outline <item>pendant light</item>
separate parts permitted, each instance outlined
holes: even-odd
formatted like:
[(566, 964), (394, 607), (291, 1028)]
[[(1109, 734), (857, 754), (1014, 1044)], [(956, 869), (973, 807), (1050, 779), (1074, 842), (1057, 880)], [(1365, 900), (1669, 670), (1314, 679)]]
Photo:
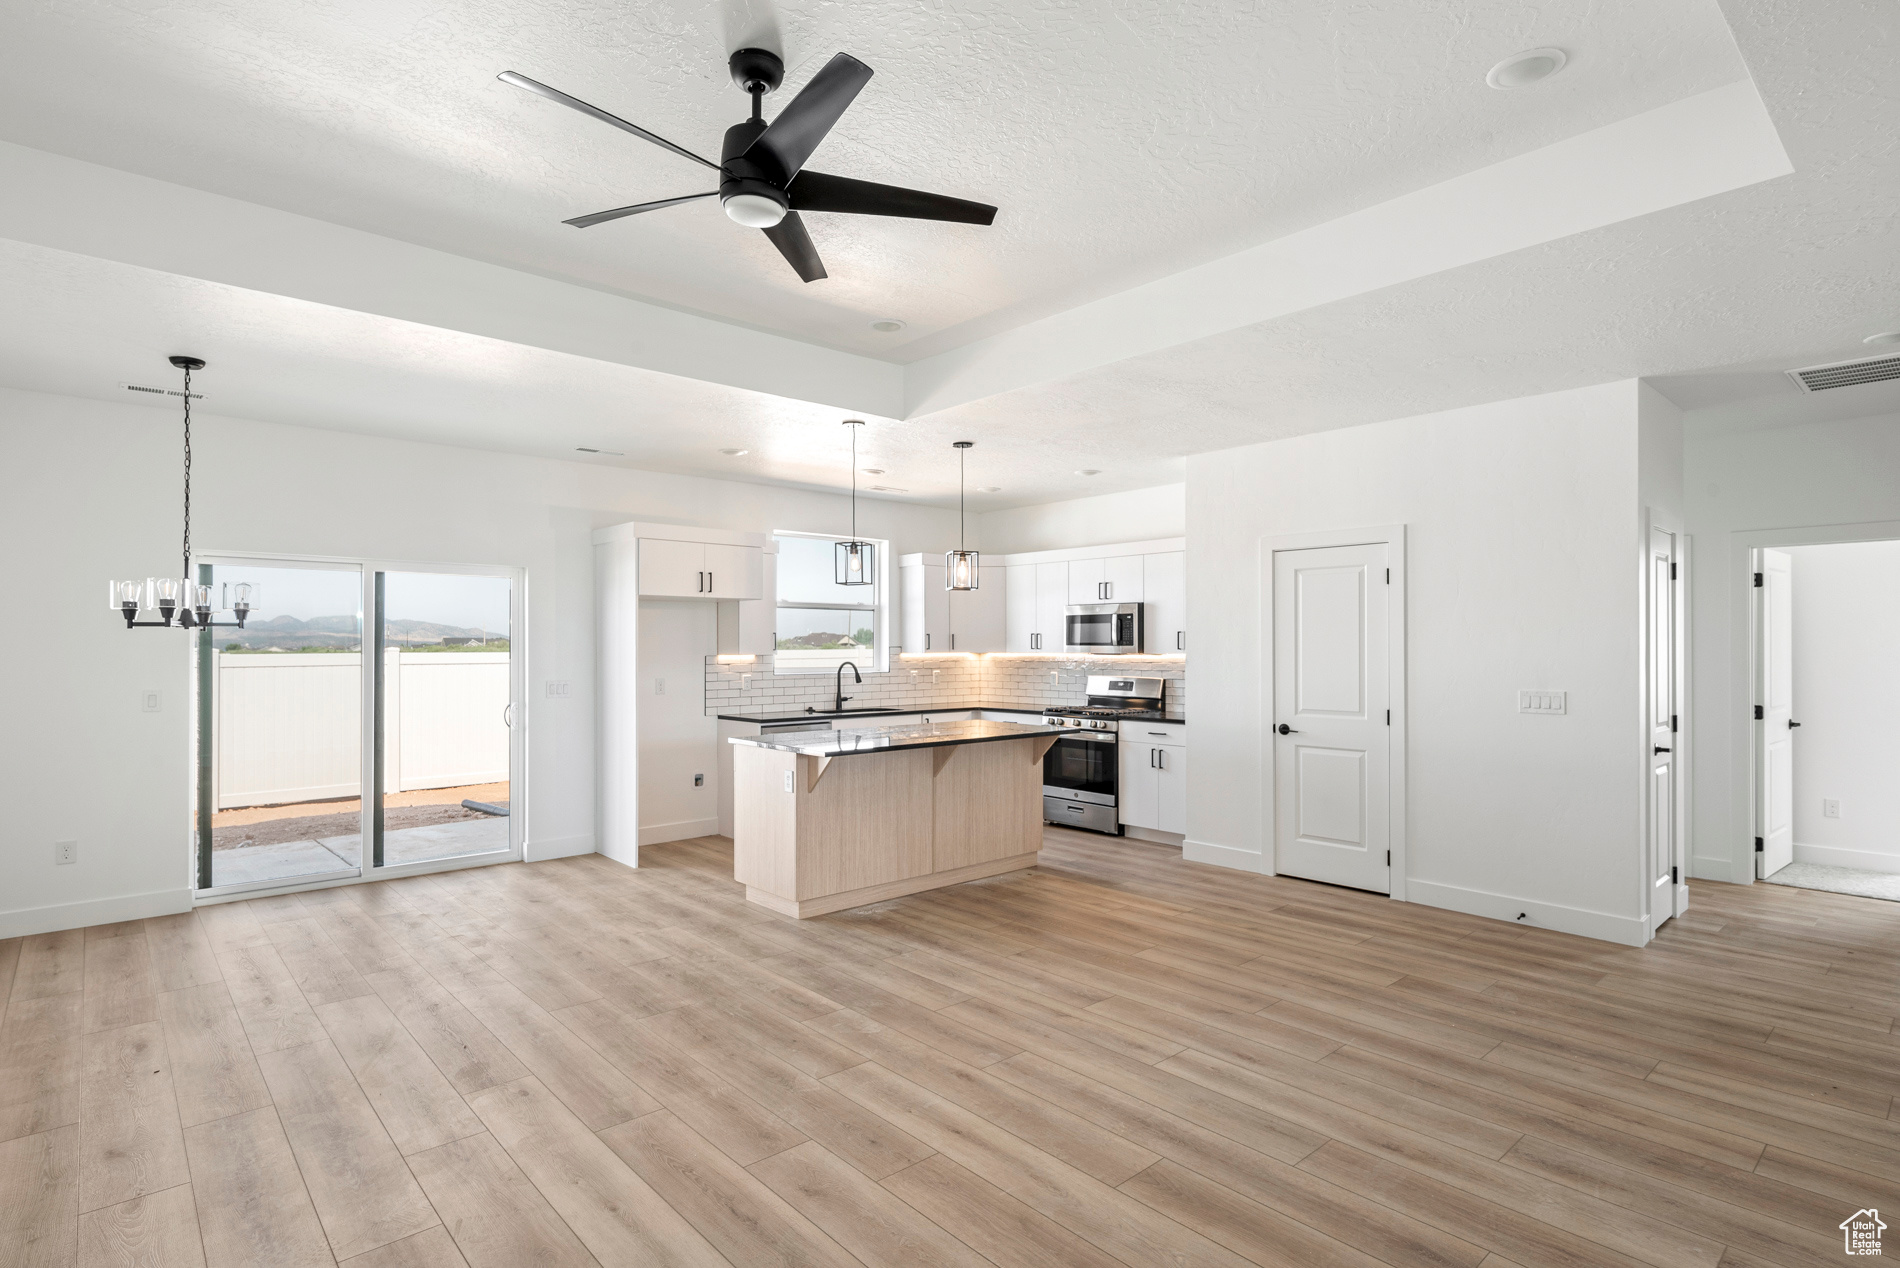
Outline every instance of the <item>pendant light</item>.
[(959, 548), (945, 553), (945, 581), (947, 591), (973, 591), (980, 586), (980, 552), (964, 549), (965, 459), (974, 442), (958, 441), (952, 446), (959, 451)]
[(858, 539), (856, 515), (856, 454), (857, 430), (865, 425), (863, 420), (849, 419), (842, 424), (850, 429), (852, 482), (851, 489), (851, 540), (837, 542), (835, 546), (836, 564), (836, 584), (848, 586), (866, 586), (874, 584), (875, 574), (874, 547), (872, 543)]
[[(255, 594), (255, 586), (245, 582), (227, 587), (228, 609), (236, 616), (233, 622), (214, 621), (211, 587), (191, 581), (190, 486), (192, 459), (190, 429), (192, 371), (205, 369), (206, 362), (199, 358), (174, 354), (169, 359), (172, 366), (183, 371), (184, 477), (182, 570), (180, 576), (109, 582), (109, 606), (124, 618), (127, 628), (173, 628), (175, 614), (177, 628), (243, 627)], [(140, 609), (158, 613), (160, 620), (137, 620)]]

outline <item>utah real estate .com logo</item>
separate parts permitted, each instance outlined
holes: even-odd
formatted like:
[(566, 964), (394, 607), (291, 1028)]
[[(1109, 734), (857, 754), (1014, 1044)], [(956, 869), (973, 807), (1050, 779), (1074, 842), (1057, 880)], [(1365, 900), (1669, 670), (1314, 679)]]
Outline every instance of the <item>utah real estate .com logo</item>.
[(1880, 1219), (1877, 1209), (1865, 1208), (1857, 1212), (1839, 1225), (1843, 1232), (1845, 1253), (1849, 1255), (1876, 1256), (1881, 1254), (1881, 1232), (1887, 1227)]

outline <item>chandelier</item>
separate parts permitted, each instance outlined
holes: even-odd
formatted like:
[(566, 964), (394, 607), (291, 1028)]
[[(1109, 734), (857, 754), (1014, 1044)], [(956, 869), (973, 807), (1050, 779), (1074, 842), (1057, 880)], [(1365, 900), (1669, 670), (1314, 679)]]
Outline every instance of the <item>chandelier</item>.
[[(243, 627), (257, 591), (249, 582), (226, 586), (229, 603), (213, 608), (211, 587), (191, 581), (190, 493), (191, 457), (190, 424), (192, 371), (205, 369), (206, 362), (196, 357), (176, 355), (169, 357), (170, 364), (183, 371), (183, 401), (184, 435), (183, 568), (179, 578), (163, 577), (109, 582), (109, 605), (124, 618), (127, 628), (173, 628), (186, 628)], [(221, 622), (213, 619), (214, 611), (232, 611), (235, 621)], [(140, 610), (158, 613), (159, 620), (137, 620)]]

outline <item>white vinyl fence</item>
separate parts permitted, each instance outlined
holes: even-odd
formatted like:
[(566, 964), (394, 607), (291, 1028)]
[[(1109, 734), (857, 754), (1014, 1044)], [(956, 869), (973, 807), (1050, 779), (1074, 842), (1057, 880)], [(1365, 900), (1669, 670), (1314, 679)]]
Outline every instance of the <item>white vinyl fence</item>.
[[(359, 796), (361, 789), (361, 657), (337, 653), (218, 653), (215, 678), (217, 808), (221, 809)], [(384, 786), (390, 792), (505, 781), (509, 776), (509, 652), (407, 653), (388, 648), (385, 653), (385, 681), (393, 686), (386, 703)]]

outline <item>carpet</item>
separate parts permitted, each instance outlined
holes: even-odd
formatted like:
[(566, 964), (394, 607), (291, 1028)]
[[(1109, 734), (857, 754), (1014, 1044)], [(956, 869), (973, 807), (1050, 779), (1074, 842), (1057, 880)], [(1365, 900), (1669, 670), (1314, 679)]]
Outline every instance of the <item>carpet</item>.
[(1797, 862), (1791, 863), (1765, 879), (1769, 883), (1833, 892), (1900, 902), (1900, 874)]

